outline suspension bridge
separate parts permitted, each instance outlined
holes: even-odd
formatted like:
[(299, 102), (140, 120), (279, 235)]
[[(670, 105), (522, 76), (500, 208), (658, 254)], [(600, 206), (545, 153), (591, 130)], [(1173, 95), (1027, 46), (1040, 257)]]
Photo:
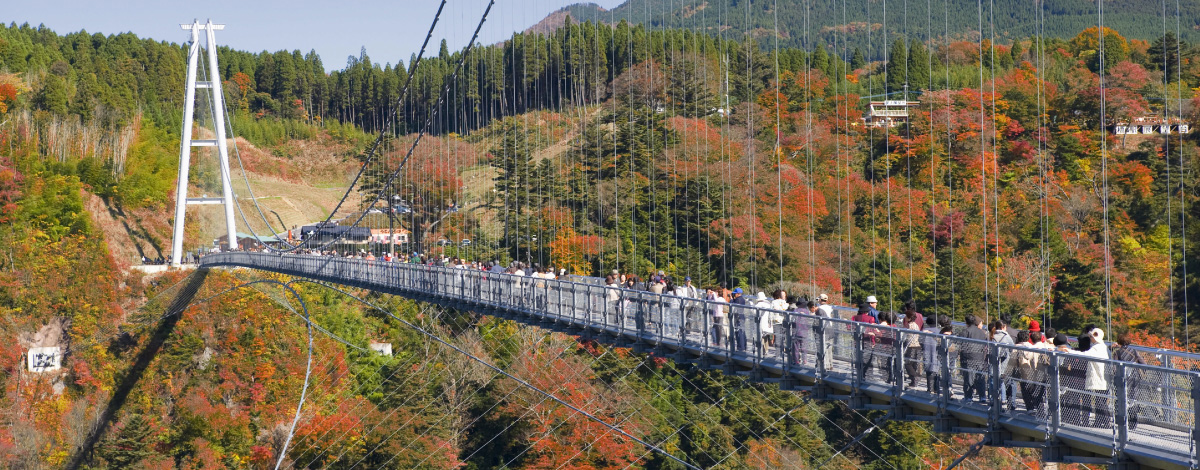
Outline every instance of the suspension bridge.
[[(414, 174), (408, 165), (427, 134), (472, 130), (463, 117), (480, 111), (456, 108), (460, 74), (481, 73), (463, 69), (495, 2), (488, 2), (448, 82), (436, 94), (436, 103), (417, 121), (415, 137), (399, 143), (398, 112), (389, 113), (377, 139), (370, 146), (357, 174), (331, 214), (313, 230), (322, 236), (292, 236), (285, 225), (275, 230), (246, 178), (245, 193), (235, 194), (233, 157), (242, 165), (235, 145), (226, 144), (233, 132), (229, 125), (219, 78), (215, 36), (221, 25), (195, 23), (181, 26), (191, 34), (172, 261), (178, 267), (188, 256), (185, 223), (189, 205), (221, 205), (225, 211), (216, 232), (226, 239), (223, 249), (198, 256), (199, 270), (244, 268), (408, 298), (424, 304), (508, 319), (528, 326), (561, 332), (569, 335), (755, 381), (814, 400), (837, 401), (856, 412), (884, 411), (883, 420), (927, 422), (935, 433), (975, 434), (980, 438), (951, 467), (967, 461), (983, 447), (1039, 449), (1044, 462), (1106, 465), (1110, 468), (1200, 468), (1200, 424), (1196, 419), (1200, 402), (1200, 373), (1191, 370), (1200, 358), (1184, 352), (1143, 348), (1137, 350), (1156, 359), (1156, 365), (1119, 361), (852, 321), (846, 308), (838, 308), (833, 316), (820, 316), (603, 285), (595, 278), (556, 279), (396, 261), (395, 214), (413, 212), (415, 197), (401, 198), (402, 189), (431, 174)], [(675, 195), (652, 195), (649, 209), (624, 207), (620, 192), (637, 186), (636, 159), (605, 155), (612, 160), (612, 173), (622, 175), (620, 165), (629, 165), (627, 185), (583, 187), (556, 193), (548, 188), (514, 190), (529, 180), (509, 182), (497, 224), (505, 229), (500, 244), (527, 260), (542, 259), (548, 235), (538, 217), (561, 218), (553, 222), (567, 227), (578, 222), (569, 217), (546, 213), (531, 215), (527, 208), (511, 209), (507, 198), (604, 200), (596, 206), (611, 205), (616, 218), (628, 213), (626, 223), (660, 227), (664, 216), (655, 207), (687, 205)], [(611, 105), (612, 127), (653, 125), (653, 114), (684, 113), (685, 108), (705, 107), (699, 115), (731, 115), (729, 70), (715, 70), (711, 81), (720, 82), (720, 110), (706, 109), (710, 103), (665, 101), (627, 85), (623, 90), (614, 84), (614, 97), (606, 103), (584, 92), (573, 94), (583, 120), (588, 106), (602, 110)], [(745, 111), (746, 132), (752, 135), (752, 121), (775, 121), (775, 135), (770, 157), (757, 157), (776, 169), (778, 208), (778, 269), (782, 280), (785, 264), (783, 139), (778, 98), (766, 105), (774, 114), (754, 116), (752, 110)], [(213, 149), (218, 159), (221, 197), (189, 197), (191, 154), (195, 148)], [(329, 256), (360, 229), (382, 230), (373, 214), (388, 214), (386, 246), (387, 258)], [(1001, 221), (998, 172), (982, 158), (982, 238), (997, 238)], [(888, 134), (893, 127), (909, 128), (908, 83), (903, 88), (904, 100), (870, 104), (887, 112), (852, 123), (882, 134), (885, 148), (892, 145)], [(996, 254), (983, 253), (983, 288), (988, 315), (1001, 311), (1001, 276)], [(621, 428), (621, 422), (607, 421), (584, 408), (570, 406), (571, 410), (681, 465), (692, 469), (698, 466)], [(411, 225), (413, 237), (460, 211), (466, 197), (462, 188), (454, 187), (440, 200), (427, 204), (439, 207), (422, 227)], [(979, 94), (980, 154), (996, 147), (994, 95), (990, 123), (985, 113), (989, 106)], [(617, 265), (654, 266), (688, 262), (685, 256), (666, 250), (663, 261), (645, 254), (617, 255)], [(414, 59), (396, 107), (402, 108), (442, 12), (440, 7), (420, 52)], [(528, 131), (539, 124), (503, 128), (499, 147), (506, 152), (518, 150), (508, 141), (523, 138), (528, 151)], [(886, 179), (887, 252), (892, 252), (892, 220), (892, 175), (900, 172), (891, 167), (881, 170)], [(813, 214), (813, 149), (805, 144), (791, 156), (806, 155), (808, 195), (802, 198)], [(563, 90), (554, 88), (555, 97), (509, 96), (526, 111), (532, 102), (563, 107)], [(205, 114), (195, 115), (197, 98), (205, 103), (213, 139), (193, 139), (193, 131)], [(619, 130), (612, 133), (612, 145), (588, 140), (580, 131), (574, 143), (581, 148), (594, 147), (599, 153), (616, 152)], [(753, 266), (748, 285), (758, 285), (758, 270), (769, 271), (771, 260), (757, 252), (748, 256)], [(1006, 364), (1018, 356), (1038, 365), (1039, 374), (1017, 375)], [(278, 241), (246, 251), (239, 244), (237, 217), (253, 241)], [(840, 238), (846, 232), (846, 248), (838, 238), (837, 254), (851, 258), (850, 221), (834, 230)], [(725, 159), (725, 174), (704, 174), (704, 181), (730, 186), (731, 159)], [(1101, 389), (1084, 383), (1084, 371), (1100, 371), (1108, 386)], [(647, 68), (640, 77), (631, 51), (628, 70), (654, 87), (655, 71)], [(745, 169), (750, 178), (758, 178), (753, 142), (742, 148), (751, 161)], [(888, 256), (886, 269), (873, 259), (870, 267), (886, 272), (888, 289), (894, 288), (892, 256)], [(985, 393), (976, 401), (963, 393), (976, 379), (985, 384)], [(810, 238), (806, 254), (810, 273), (818, 272), (814, 239)], [(849, 203), (837, 202), (837, 223), (855, 217)], [(763, 318), (778, 319), (773, 341), (767, 341)], [(718, 235), (720, 249), (737, 250), (733, 235)], [(808, 112), (801, 132), (812, 138), (812, 115)], [(656, 233), (634, 229), (629, 236), (656, 239)], [(750, 246), (756, 245), (755, 236), (772, 237), (768, 232), (750, 229)], [(837, 196), (850, 198), (850, 183), (836, 188)], [(534, 386), (492, 364), (485, 364), (527, 386)], [(814, 217), (804, 218), (809, 235), (816, 231)], [(1046, 157), (1040, 157), (1043, 190), (1047, 170)], [(721, 208), (732, 207), (732, 197), (721, 194)], [(779, 86), (779, 56), (776, 44), (775, 84)], [(959, 360), (971, 352), (979, 352), (979, 361)], [(729, 213), (725, 232), (731, 232), (736, 215)], [(423, 251), (433, 246), (426, 239), (423, 245), (403, 245)], [(717, 311), (728, 311), (725, 324), (713, 317)], [(530, 171), (513, 166), (506, 177)], [(755, 67), (752, 52), (745, 57), (747, 69)], [(446, 150), (446, 160), (460, 158), (456, 150)], [(567, 405), (549, 392), (538, 390), (548, 399)], [(713, 153), (729, 152), (723, 139)], [(910, 263), (914, 250), (912, 236), (907, 240)], [(1106, 209), (1104, 248), (1109, 249)], [(668, 225), (687, 226), (689, 221), (670, 220)], [(501, 120), (506, 113), (502, 109), (489, 117)], [(838, 267), (850, 271), (850, 263), (838, 260)], [(202, 48), (207, 50), (207, 72), (203, 66)], [(881, 201), (872, 185), (870, 201)], [(983, 135), (990, 125), (993, 133), (990, 142)], [(520, 80), (500, 73), (498, 80)], [(753, 203), (745, 210), (756, 219)], [(874, 205), (869, 211), (873, 225), (876, 217)], [(982, 65), (978, 83), (986, 82)], [(728, 55), (719, 62), (730, 68)], [(564, 168), (584, 161), (560, 163)], [(1105, 287), (1110, 278), (1105, 262)], [(912, 230), (911, 198), (908, 224)], [(653, 146), (655, 129), (648, 129)], [(454, 242), (462, 249), (469, 242)], [(813, 273), (811, 289), (818, 285)], [(837, 148), (839, 166), (843, 151)], [(1049, 297), (1044, 281), (1042, 295)], [(1113, 331), (1110, 317), (1105, 325)], [(272, 233), (258, 234), (265, 227)]]
[[(770, 347), (753, 338), (745, 349), (713, 343), (707, 314), (698, 325), (684, 326), (685, 312), (711, 312), (718, 303), (636, 291), (617, 290), (618, 300), (609, 300), (613, 288), (589, 284), (412, 264), (379, 263), (331, 257), (258, 253), (217, 253), (202, 258), (201, 267), (243, 267), (361, 288), (503, 318), (637, 350), (778, 385), (783, 390), (807, 391), (815, 400), (843, 400), (856, 410), (887, 410), (887, 419), (931, 422), (935, 432), (981, 434), (981, 445), (1042, 449), (1046, 462), (1098, 464), (1116, 468), (1195, 468), (1197, 443), (1195, 397), (1200, 395), (1200, 372), (1107, 360), (1085, 359), (1062, 353), (1029, 350), (997, 343), (889, 327), (872, 326), (848, 320), (766, 310), (748, 306), (735, 307), (731, 332), (762, 339), (758, 318), (772, 313), (786, 316), (780, 347)], [(904, 365), (909, 345), (916, 348), (935, 343), (942, 382), (922, 387), (908, 385), (913, 378)], [(1038, 378), (1014, 378), (1001, 370), (998, 358), (1019, 353), (1040, 355), (1050, 373)], [(1069, 369), (1100, 364), (1116, 385), (1101, 393), (1068, 380)], [(1024, 410), (1004, 409), (1001, 388), (1010, 383), (1045, 391), (1044, 406), (1023, 402)], [(1082, 424), (1078, 399), (1100, 399), (1113, 421), (1100, 429)], [(963, 377), (972, 372), (984, 373), (991, 401), (962, 400)], [(972, 348), (989, 352), (987, 364), (960, 363), (950, 354)], [(865, 361), (871, 355), (892, 368), (871, 376)], [(878, 329), (888, 341), (875, 344), (866, 330)]]

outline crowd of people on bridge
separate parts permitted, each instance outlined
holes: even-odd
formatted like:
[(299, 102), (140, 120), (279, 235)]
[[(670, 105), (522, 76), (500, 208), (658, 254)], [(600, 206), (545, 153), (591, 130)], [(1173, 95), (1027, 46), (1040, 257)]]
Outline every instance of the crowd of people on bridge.
[[(1087, 359), (1109, 359), (1146, 364), (1126, 333), (1120, 334), (1112, 345), (1105, 344), (1105, 330), (1095, 326), (1085, 326), (1075, 341), (1052, 328), (1042, 329), (1039, 321), (1031, 319), (1025, 329), (1015, 329), (1009, 316), (1001, 316), (988, 323), (974, 315), (966, 315), (965, 325), (954, 325), (947, 315), (927, 318), (919, 312), (915, 301), (904, 302), (903, 312), (880, 311), (875, 296), (865, 297), (849, 320), (861, 325), (857, 342), (847, 340), (853, 335), (824, 333), (819, 342), (812, 317), (838, 318), (827, 294), (821, 294), (812, 299), (790, 295), (782, 289), (751, 294), (741, 288), (699, 287), (687, 275), (680, 282), (660, 270), (644, 278), (614, 270), (603, 279), (606, 308), (615, 323), (633, 316), (641, 329), (647, 326), (682, 337), (699, 334), (713, 345), (737, 352), (755, 351), (760, 354), (774, 354), (796, 364), (805, 364), (814, 356), (823, 356), (825, 369), (832, 367), (833, 347), (861, 344), (861, 360), (854, 363), (859, 379), (895, 384), (902, 376), (910, 390), (924, 389), (935, 394), (959, 396), (962, 403), (994, 403), (1011, 411), (1024, 410), (1042, 418), (1048, 416), (1049, 382), (1058, 373), (1061, 417), (1066, 424), (1110, 429), (1113, 425), (1111, 394), (1114, 377), (1106, 362)], [(566, 270), (515, 261), (507, 264), (413, 254), (408, 256), (374, 255), (367, 251), (346, 253), (311, 251), (304, 254), (445, 267), (541, 279), (582, 280), (580, 276), (568, 276)], [(1163, 388), (1146, 385), (1154, 379), (1140, 369), (1126, 377), (1123, 386), (1132, 396), (1153, 389), (1165, 395)], [(656, 318), (645, 316), (635, 291), (662, 295), (666, 313)], [(1136, 429), (1139, 413), (1130, 413), (1129, 426)], [(1063, 353), (1053, 365), (1048, 350)], [(1000, 376), (990, 373), (993, 359)], [(824, 354), (817, 354), (818, 343), (825, 344)], [(530, 286), (545, 287), (545, 283), (531, 281)], [(904, 330), (920, 331), (925, 334), (904, 334)], [(544, 305), (545, 297), (537, 297), (538, 305)], [(686, 298), (705, 302), (684, 302)]]

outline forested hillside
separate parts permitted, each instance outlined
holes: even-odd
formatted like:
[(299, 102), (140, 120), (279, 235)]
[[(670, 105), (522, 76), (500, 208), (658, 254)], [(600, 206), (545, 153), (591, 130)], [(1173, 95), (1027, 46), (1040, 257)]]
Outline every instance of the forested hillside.
[[(1065, 38), (1098, 24), (1097, 2), (1085, 0), (1042, 2), (1005, 1), (983, 2), (939, 0), (903, 2), (883, 2), (872, 0), (823, 0), (808, 2), (797, 0), (759, 1), (737, 1), (687, 0), (672, 2), (629, 0), (610, 10), (605, 10), (592, 3), (580, 3), (566, 7), (551, 16), (555, 25), (562, 24), (562, 12), (576, 20), (615, 24), (623, 20), (656, 28), (686, 28), (729, 37), (739, 36), (750, 30), (758, 40), (767, 42), (778, 24), (781, 45), (792, 48), (820, 44), (830, 48), (867, 51), (868, 58), (881, 59), (885, 57), (886, 45), (898, 38), (920, 38), (926, 41), (939, 41), (945, 38), (977, 41), (983, 28), (983, 36), (1004, 44), (1038, 35)], [(1200, 3), (1192, 0), (1164, 4), (1134, 0), (1104, 1), (1105, 26), (1115, 29), (1131, 39), (1150, 40), (1177, 30), (1184, 39), (1194, 43), (1200, 36)]]
[[(1114, 136), (1105, 127), (1145, 115), (1198, 121), (1195, 104), (1200, 66), (1173, 35), (1104, 29), (1105, 61), (1098, 60), (1101, 30), (1081, 24), (1054, 37), (1013, 33), (1008, 46), (957, 38), (926, 42), (921, 34), (887, 39), (888, 62), (850, 48), (775, 49), (732, 33), (723, 38), (704, 33), (704, 22), (676, 29), (590, 22), (513, 38), (472, 52), (449, 97), (439, 92), (463, 56), (445, 49), (422, 62), (384, 162), (401, 158), (419, 125), (436, 111), (435, 125), (399, 189), (414, 203), (413, 229), (476, 239), (475, 257), (553, 264), (579, 274), (666, 272), (708, 286), (783, 288), (805, 295), (828, 291), (841, 304), (876, 295), (885, 309), (913, 297), (927, 314), (1013, 314), (1020, 327), (1033, 318), (1066, 332), (1111, 318), (1114, 331), (1134, 331), (1139, 342), (1190, 348), (1191, 300), (1199, 298), (1200, 234), (1195, 230), (1197, 150), (1192, 136)], [(176, 165), (185, 48), (125, 34), (56, 33), (41, 27), (0, 26), (0, 320), (1, 406), (8, 420), (0, 431), (0, 466), (56, 469), (78, 460), (84, 468), (272, 468), (297, 403), (306, 347), (305, 330), (282, 291), (264, 286), (217, 295), (246, 279), (213, 272), (196, 298), (206, 301), (175, 316), (161, 317), (182, 276), (142, 277), (114, 255), (99, 220), (111, 220), (148, 247), (166, 244)], [(671, 468), (672, 464), (415, 333), (398, 321), (328, 290), (304, 284), (300, 289), (316, 322), (349, 344), (319, 334), (314, 387), (287, 459), (298, 467), (559, 468)], [(745, 381), (514, 324), (376, 295), (370, 300), (609, 419), (702, 467), (770, 468), (818, 465), (878, 418)], [(257, 164), (261, 173), (301, 172), (292, 151), (301, 143), (331, 142), (330, 161), (356, 165), (393, 109), (414, 58), (384, 66), (364, 54), (330, 75), (314, 53), (221, 50), (222, 75), (235, 131), (267, 152)], [(933, 435), (925, 424), (888, 423), (828, 468), (915, 468), (947, 463), (970, 444), (964, 437)], [(919, 102), (909, 126), (869, 129), (862, 120), (867, 96), (906, 91)], [(62, 374), (31, 375), (20, 363), (29, 346), (54, 339), (69, 350)], [(1016, 467), (1034, 454), (986, 449), (978, 464), (984, 468)], [(370, 341), (391, 342), (398, 354), (390, 359), (360, 351)], [(479, 195), (472, 210), (438, 214), (468, 191)], [(98, 428), (105, 407), (122, 392), (130, 398)], [(162, 347), (136, 370), (137, 358), (156, 344)], [(738, 28), (732, 13), (718, 21)]]

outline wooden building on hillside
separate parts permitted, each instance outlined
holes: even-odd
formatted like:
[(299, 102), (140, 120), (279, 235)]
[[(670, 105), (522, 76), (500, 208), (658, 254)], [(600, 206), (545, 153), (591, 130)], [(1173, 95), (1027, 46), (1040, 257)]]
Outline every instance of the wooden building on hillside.
[(910, 110), (920, 105), (920, 101), (894, 100), (887, 100), (885, 101), (873, 101), (869, 103), (866, 115), (863, 119), (865, 125), (869, 127), (882, 127), (893, 128), (907, 123), (910, 116)]

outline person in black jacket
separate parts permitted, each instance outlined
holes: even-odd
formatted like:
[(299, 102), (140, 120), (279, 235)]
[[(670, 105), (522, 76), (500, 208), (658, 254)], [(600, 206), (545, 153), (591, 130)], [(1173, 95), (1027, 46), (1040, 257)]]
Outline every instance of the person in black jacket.
[[(942, 367), (946, 361), (946, 352), (940, 339), (933, 335), (942, 334), (942, 328), (950, 328), (953, 320), (947, 315), (938, 315), (935, 322), (931, 321), (926, 322), (924, 331), (929, 334), (922, 339), (927, 389), (930, 393), (940, 393), (947, 377), (942, 377)], [(931, 316), (930, 320), (935, 319)]]
[[(1084, 408), (1084, 397), (1083, 392), (1085, 384), (1087, 359), (1070, 348), (1067, 335), (1059, 333), (1054, 340), (1056, 350), (1065, 354), (1061, 356), (1059, 365), (1060, 408), (1061, 418), (1063, 422), (1080, 426), (1088, 425), (1088, 415)], [(1090, 337), (1085, 334), (1079, 336), (1079, 344), (1090, 348)]]
[(737, 351), (742, 352), (746, 351), (747, 338), (746, 331), (746, 312), (750, 304), (745, 297), (741, 288), (735, 288), (733, 291), (733, 298), (729, 300), (731, 313), (730, 318), (733, 328), (732, 336), (730, 339), (730, 345)]
[[(1149, 398), (1152, 394), (1152, 388), (1144, 386), (1148, 369), (1136, 367), (1126, 367), (1126, 394), (1132, 400)], [(1145, 365), (1145, 361), (1137, 351), (1133, 350), (1130, 336), (1128, 332), (1117, 334), (1117, 347), (1113, 352), (1112, 357), (1116, 360)], [(1130, 407), (1128, 414), (1128, 425), (1130, 430), (1136, 430), (1141, 421), (1149, 416), (1144, 416), (1155, 411), (1154, 407), (1143, 407), (1139, 403)]]
[[(970, 401), (974, 396), (981, 402), (986, 401), (986, 377), (987, 365), (986, 361), (987, 349), (986, 344), (973, 342), (962, 342), (960, 349), (960, 366), (963, 375), (964, 401)], [(988, 341), (988, 334), (980, 328), (980, 321), (975, 315), (967, 315), (966, 320), (967, 327), (961, 336), (973, 340)]]

